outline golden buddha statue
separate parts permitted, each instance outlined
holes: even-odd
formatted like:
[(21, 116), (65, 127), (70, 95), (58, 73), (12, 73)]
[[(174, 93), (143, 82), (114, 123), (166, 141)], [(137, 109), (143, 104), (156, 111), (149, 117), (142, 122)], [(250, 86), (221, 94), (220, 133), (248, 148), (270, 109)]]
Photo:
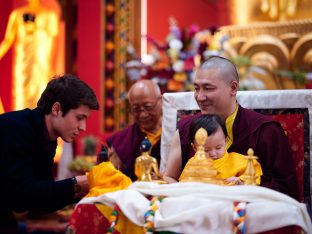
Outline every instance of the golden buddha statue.
[(254, 152), (253, 149), (249, 148), (247, 152), (247, 156), (244, 157), (247, 159), (247, 164), (246, 169), (243, 176), (244, 178), (244, 184), (247, 185), (257, 185), (256, 181), (257, 177), (256, 174), (256, 170), (253, 161), (254, 159), (258, 159), (258, 157), (254, 156)]
[(142, 141), (140, 149), (141, 148), (142, 155), (141, 155), (136, 159), (135, 164), (135, 174), (137, 177), (139, 182), (140, 181), (153, 181), (152, 176), (153, 171), (159, 178), (160, 176), (158, 169), (158, 165), (157, 161), (154, 157), (150, 156), (149, 152), (151, 148), (151, 144), (149, 140), (146, 138)]
[(179, 179), (180, 182), (203, 182), (215, 184), (223, 185), (224, 183), (222, 179), (218, 179), (217, 176), (219, 173), (213, 166), (213, 161), (211, 158), (207, 158), (205, 153), (204, 146), (206, 141), (208, 137), (208, 132), (203, 128), (199, 128), (195, 135), (195, 140), (198, 146), (195, 155), (191, 158), (188, 161)]
[(57, 36), (59, 32), (59, 17), (57, 12), (53, 9), (44, 5), (38, 0), (28, 0), (26, 5), (16, 8), (10, 14), (4, 38), (0, 43), (0, 61), (14, 44), (13, 82), (14, 110), (29, 108), (35, 108), (38, 100), (42, 92), (45, 88), (52, 75), (55, 74), (56, 66)]

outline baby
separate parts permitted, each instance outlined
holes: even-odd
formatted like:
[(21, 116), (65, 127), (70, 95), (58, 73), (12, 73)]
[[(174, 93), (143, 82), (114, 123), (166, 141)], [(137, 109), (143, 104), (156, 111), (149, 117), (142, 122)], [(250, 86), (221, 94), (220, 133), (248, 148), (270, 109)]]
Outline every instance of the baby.
[[(194, 143), (190, 143), (196, 153), (197, 146), (194, 140), (195, 135), (198, 129), (203, 128), (207, 131), (208, 137), (204, 146), (206, 155), (206, 157), (209, 157), (214, 160), (213, 163), (214, 168), (219, 171), (218, 178), (224, 179), (225, 183), (241, 185), (244, 184), (244, 179), (243, 175), (246, 169), (247, 161), (243, 155), (234, 152), (228, 153), (226, 147), (227, 132), (224, 121), (217, 115), (213, 114), (204, 114), (194, 119), (190, 127), (190, 140)], [(260, 185), (260, 177), (262, 173), (261, 165), (254, 158), (253, 162), (256, 170), (256, 174), (257, 178), (256, 183)]]

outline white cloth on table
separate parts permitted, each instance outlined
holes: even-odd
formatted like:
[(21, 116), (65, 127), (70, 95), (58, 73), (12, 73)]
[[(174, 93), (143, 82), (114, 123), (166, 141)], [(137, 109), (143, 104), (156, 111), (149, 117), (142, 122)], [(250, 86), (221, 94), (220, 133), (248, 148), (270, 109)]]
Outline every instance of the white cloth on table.
[(146, 195), (159, 196), (166, 196), (160, 204), (159, 209), (155, 212), (154, 225), (156, 231), (170, 231), (180, 233), (195, 233), (233, 233), (232, 228), (233, 222), (232, 220), (234, 207), (233, 202), (248, 202), (246, 208), (245, 233), (257, 233), (277, 229), (283, 227), (294, 225), (300, 226), (307, 233), (312, 233), (312, 225), (305, 204), (300, 203), (288, 196), (267, 188), (255, 186), (221, 186), (202, 183), (192, 183), (158, 184), (150, 182), (135, 182), (126, 190), (122, 190), (111, 193), (107, 193), (97, 197), (91, 197), (82, 199), (79, 204), (99, 202), (111, 207), (117, 204), (125, 216), (134, 223), (140, 226), (144, 226), (144, 214), (148, 210), (150, 201), (146, 198)]

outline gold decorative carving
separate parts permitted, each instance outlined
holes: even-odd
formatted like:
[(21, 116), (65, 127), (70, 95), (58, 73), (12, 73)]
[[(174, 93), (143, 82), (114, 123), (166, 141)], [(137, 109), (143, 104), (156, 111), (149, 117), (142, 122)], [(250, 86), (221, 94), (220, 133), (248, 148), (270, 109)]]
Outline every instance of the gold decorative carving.
[[(252, 68), (247, 70), (247, 74), (241, 81), (242, 86), (250, 83), (250, 77), (253, 77), (253, 81), (257, 80), (258, 89), (295, 89), (304, 87), (304, 75), (300, 74), (301, 71), (309, 71), (312, 64), (312, 19), (306, 19), (302, 20), (297, 20), (282, 22), (264, 22), (252, 23), (248, 25), (234, 25), (221, 27), (219, 34), (215, 37), (229, 36), (229, 48), (236, 51), (239, 56), (247, 56), (250, 60), (252, 65), (258, 69)], [(288, 77), (289, 73), (293, 75), (291, 78)]]
[(308, 34), (303, 35), (294, 45), (291, 51), (291, 57), (292, 65), (293, 69), (306, 68), (307, 68), (311, 67), (312, 61), (311, 53), (312, 45), (312, 33), (308, 33)]
[(289, 69), (289, 51), (286, 45), (278, 38), (274, 36), (270, 35), (258, 35), (258, 36), (250, 39), (243, 45), (241, 49), (239, 54), (247, 56), (251, 58), (252, 58), (252, 56), (260, 52), (268, 52), (272, 55), (273, 55), (276, 60), (274, 60), (278, 63), (276, 68)]
[(283, 34), (288, 33), (296, 33), (301, 36), (308, 33), (312, 32), (312, 19), (303, 19), (301, 20), (296, 20), (280, 22), (261, 22), (251, 23), (247, 25), (232, 25), (224, 26), (220, 28), (220, 33), (223, 35), (227, 35), (231, 38), (238, 37), (244, 37), (248, 38), (257, 36), (262, 34), (266, 34), (278, 37)]
[(282, 41), (287, 47), (289, 51), (293, 48), (293, 46), (295, 43), (300, 37), (301, 36), (297, 33), (289, 32), (291, 33), (286, 33), (279, 35), (279, 37)]

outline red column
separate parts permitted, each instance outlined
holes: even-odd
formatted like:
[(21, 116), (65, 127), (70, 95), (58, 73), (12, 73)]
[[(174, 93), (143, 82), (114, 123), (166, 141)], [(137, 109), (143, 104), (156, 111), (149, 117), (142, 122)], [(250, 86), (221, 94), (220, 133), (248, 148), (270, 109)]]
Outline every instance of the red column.
[(77, 56), (77, 73), (80, 78), (88, 83), (94, 90), (99, 100), (101, 109), (98, 111), (93, 111), (87, 125), (87, 130), (86, 134), (98, 135), (102, 134), (101, 119), (103, 102), (102, 99), (102, 48), (102, 15), (101, 17), (102, 9), (102, 0), (87, 1), (83, 0), (78, 0), (78, 6), (77, 31), (78, 35)]
[(218, 6), (217, 10), (218, 14), (218, 26), (222, 26), (229, 25), (230, 23), (230, 17), (229, 4), (226, 3), (229, 1), (225, 0), (219, 0), (218, 2)]

